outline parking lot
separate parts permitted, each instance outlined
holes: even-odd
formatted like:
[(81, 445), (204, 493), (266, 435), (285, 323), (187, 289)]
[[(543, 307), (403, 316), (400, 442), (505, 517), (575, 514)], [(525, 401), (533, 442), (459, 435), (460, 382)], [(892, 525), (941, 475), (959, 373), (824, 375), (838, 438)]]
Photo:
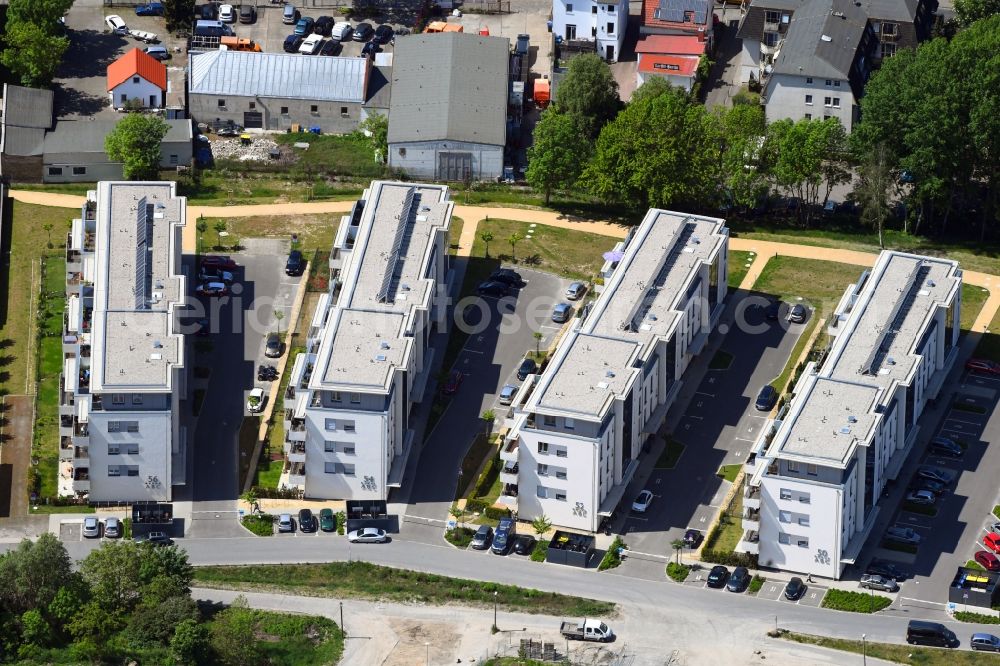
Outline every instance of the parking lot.
[[(295, 26), (282, 21), (282, 5), (259, 5), (257, 9), (257, 21), (251, 24), (234, 23), (230, 25), (237, 37), (252, 39), (264, 52), (275, 53), (283, 53), (283, 45), (287, 36), (293, 33)], [(301, 16), (316, 19), (327, 15), (336, 22), (348, 22), (355, 28), (359, 23), (367, 22), (374, 28), (384, 22), (378, 19), (348, 20), (333, 7), (325, 8), (309, 8), (301, 7), (300, 12)], [(342, 51), (336, 55), (343, 56), (360, 56), (364, 42), (346, 41), (342, 43)], [(391, 52), (393, 47), (390, 43), (382, 47), (383, 52)], [(401, 23), (389, 23), (395, 28), (400, 27)]]

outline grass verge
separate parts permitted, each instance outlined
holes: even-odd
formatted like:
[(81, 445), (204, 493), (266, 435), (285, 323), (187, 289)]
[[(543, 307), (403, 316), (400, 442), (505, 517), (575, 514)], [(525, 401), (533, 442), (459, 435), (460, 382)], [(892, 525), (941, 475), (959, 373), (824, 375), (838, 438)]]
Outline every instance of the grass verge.
[(731, 465), (727, 465), (721, 466), (717, 472), (717, 476), (731, 483), (734, 482), (743, 466), (739, 464), (733, 464)]
[(463, 460), (455, 496), (456, 500), (467, 496), (470, 491), (470, 484), (478, 480), (477, 473), (490, 452), (494, 442), (486, 433), (481, 432), (476, 434), (475, 438)]
[[(484, 233), (491, 233), (494, 239), (489, 243), (490, 255), (498, 256), (501, 261), (512, 261), (528, 268), (549, 272), (568, 278), (580, 280), (591, 280), (604, 264), (603, 253), (612, 249), (618, 239), (607, 236), (568, 229), (539, 225), (532, 227), (529, 223), (500, 219), (488, 219), (479, 222), (472, 252), (473, 257), (486, 257), (486, 244), (482, 238)], [(512, 247), (508, 240), (516, 233), (522, 238)]]
[(783, 630), (779, 634), (781, 638), (795, 642), (828, 648), (898, 663), (925, 666), (971, 666), (1000, 665), (1000, 655), (993, 655), (955, 650), (946, 650), (935, 648), (925, 648), (908, 645), (889, 644), (840, 639), (788, 632)]
[(974, 560), (970, 559), (964, 564), (965, 568), (970, 569), (981, 571), (985, 571), (985, 568), (980, 565), (979, 563)]
[(828, 589), (822, 603), (822, 607), (835, 610), (860, 613), (872, 613), (877, 612), (891, 605), (892, 599), (881, 595), (834, 589)]
[(748, 594), (755, 595), (759, 592), (763, 585), (766, 580), (765, 578), (759, 575), (754, 575), (748, 587)]
[(621, 552), (627, 549), (627, 545), (620, 537), (616, 537), (606, 552), (598, 567), (599, 572), (609, 569), (618, 567), (621, 563)]
[(730, 250), (728, 261), (728, 287), (732, 290), (739, 288), (750, 267), (746, 264), (752, 264), (755, 257), (754, 253), (747, 251)]
[(66, 264), (64, 256), (58, 255), (42, 256), (40, 263), (41, 286), (37, 304), (37, 362), (35, 371), (37, 387), (32, 452), (35, 480), (28, 483), (43, 498), (58, 496), (59, 455), (60, 451), (59, 414), (60, 377), (63, 370), (62, 339), (63, 318), (66, 306), (65, 284)]
[(500, 609), (527, 613), (570, 616), (598, 616), (614, 614), (614, 603), (501, 584), (463, 579), (387, 567), (357, 561), (322, 564), (231, 566), (196, 567), (194, 578), (198, 585), (226, 589), (290, 591), (300, 595), (344, 597), (411, 603), (442, 604), (462, 603), (482, 607), (492, 607), (495, 598)]
[(743, 535), (742, 523), (743, 499), (743, 492), (736, 492), (730, 509), (721, 515), (717, 527), (710, 532), (704, 543), (703, 550), (733, 553)]
[(259, 515), (245, 515), (241, 520), (242, 525), (257, 536), (273, 536), (274, 530), (274, 516), (267, 514)]
[[(989, 291), (981, 287), (962, 282), (960, 327), (964, 331), (969, 331), (983, 307), (989, 295)], [(993, 272), (996, 272), (995, 267)]]
[(959, 611), (954, 613), (954, 618), (959, 621), (963, 622), (981, 624), (1000, 624), (1000, 616), (995, 614), (991, 615), (980, 613), (964, 611)]
[(446, 531), (445, 538), (448, 542), (457, 547), (463, 549), (467, 548), (471, 542), (475, 533), (472, 529), (465, 527), (456, 527), (456, 528)]
[(690, 572), (690, 567), (686, 565), (675, 563), (677, 562), (668, 562), (666, 569), (666, 575), (676, 582), (684, 582), (687, 578)]
[(676, 465), (685, 448), (684, 444), (672, 438), (667, 438), (666, 445), (663, 451), (656, 462), (655, 468), (660, 469), (673, 469)]

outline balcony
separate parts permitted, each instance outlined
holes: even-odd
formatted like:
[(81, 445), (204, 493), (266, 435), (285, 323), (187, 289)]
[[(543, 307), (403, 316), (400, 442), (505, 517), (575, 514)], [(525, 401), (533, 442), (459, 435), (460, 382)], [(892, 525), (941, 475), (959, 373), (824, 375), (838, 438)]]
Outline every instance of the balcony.
[(89, 439), (89, 427), (87, 423), (79, 423), (74, 420), (73, 435), (76, 439), (77, 438)]
[(761, 501), (761, 490), (759, 486), (747, 486), (744, 491), (743, 507), (747, 509), (752, 509), (759, 510)]
[(75, 467), (89, 468), (89, 446), (75, 446), (73, 450), (73, 463)]
[(515, 484), (505, 483), (498, 498), (497, 503), (513, 510), (517, 508), (517, 485)]
[(887, 30), (883, 26), (883, 30), (879, 34), (880, 42), (896, 43), (899, 39), (899, 33), (897, 29)]
[(744, 534), (741, 540), (737, 545), (735, 551), (753, 554), (759, 554), (759, 533), (754, 530), (747, 530)]
[(507, 462), (501, 469), (499, 475), (499, 479), (502, 483), (516, 486), (518, 479), (518, 470), (519, 466), (517, 462)]
[(285, 437), (286, 441), (291, 442), (305, 442), (306, 438), (306, 429), (304, 423), (301, 421), (292, 420), (290, 427), (286, 430)]
[(746, 530), (759, 530), (760, 526), (760, 510), (753, 508), (745, 508), (742, 518), (742, 527)]
[(500, 459), (505, 462), (517, 463), (518, 459), (519, 438), (515, 438), (505, 444), (500, 452)]
[(286, 442), (284, 449), (289, 462), (294, 463), (305, 463), (306, 453), (305, 444), (300, 442)]
[(76, 492), (89, 492), (90, 488), (89, 471), (88, 467), (78, 467), (73, 470), (72, 490)]
[(60, 441), (60, 454), (59, 456), (60, 460), (71, 460), (74, 456), (74, 447), (72, 438), (68, 436), (61, 436)]
[(288, 485), (292, 487), (304, 487), (305, 481), (305, 466), (304, 462), (293, 462), (289, 464), (288, 475)]

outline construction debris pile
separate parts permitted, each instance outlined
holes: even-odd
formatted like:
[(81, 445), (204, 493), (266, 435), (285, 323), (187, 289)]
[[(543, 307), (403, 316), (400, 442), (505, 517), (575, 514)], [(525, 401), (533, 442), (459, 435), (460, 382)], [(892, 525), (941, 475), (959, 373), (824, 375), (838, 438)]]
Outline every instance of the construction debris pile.
[(273, 160), (272, 151), (281, 151), (279, 145), (269, 138), (259, 135), (254, 135), (248, 140), (243, 140), (239, 137), (214, 137), (211, 141), (211, 147), (214, 160), (225, 159), (244, 161), (264, 161)]

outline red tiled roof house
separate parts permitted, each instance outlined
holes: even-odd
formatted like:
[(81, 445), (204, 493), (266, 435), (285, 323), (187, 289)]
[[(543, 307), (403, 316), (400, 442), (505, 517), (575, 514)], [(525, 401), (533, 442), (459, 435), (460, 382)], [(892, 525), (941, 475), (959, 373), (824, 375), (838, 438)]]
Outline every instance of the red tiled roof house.
[(691, 91), (697, 76), (697, 69), (700, 58), (706, 51), (706, 43), (699, 35), (651, 35), (637, 42), (636, 51), (638, 56), (637, 75), (637, 86), (640, 86), (652, 77), (657, 76), (664, 78), (672, 85)]
[(107, 73), (107, 87), (111, 104), (116, 109), (122, 109), (129, 100), (138, 100), (144, 108), (162, 108), (164, 104), (167, 87), (167, 70), (163, 64), (137, 48), (133, 48), (108, 66)]

